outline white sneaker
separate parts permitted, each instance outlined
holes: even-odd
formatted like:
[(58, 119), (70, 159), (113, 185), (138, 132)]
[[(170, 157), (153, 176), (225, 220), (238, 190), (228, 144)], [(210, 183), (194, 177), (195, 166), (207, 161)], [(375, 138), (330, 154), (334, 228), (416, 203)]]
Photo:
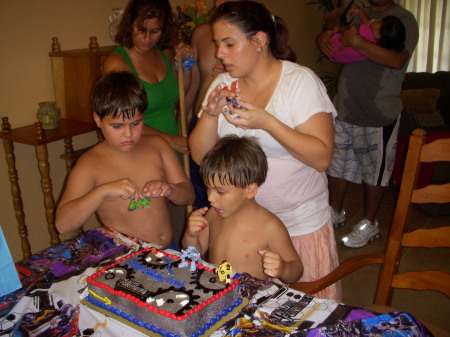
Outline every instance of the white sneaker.
[(340, 213), (337, 213), (330, 205), (331, 221), (332, 223), (334, 228), (338, 228), (344, 226), (345, 224), (345, 211), (343, 210), (342, 209)]
[(378, 225), (378, 222), (375, 220), (373, 224), (367, 219), (363, 219), (356, 225), (354, 227), (351, 233), (347, 236), (342, 238), (342, 244), (347, 247), (354, 248), (359, 248), (363, 247), (369, 243), (369, 242), (379, 238), (380, 237)]

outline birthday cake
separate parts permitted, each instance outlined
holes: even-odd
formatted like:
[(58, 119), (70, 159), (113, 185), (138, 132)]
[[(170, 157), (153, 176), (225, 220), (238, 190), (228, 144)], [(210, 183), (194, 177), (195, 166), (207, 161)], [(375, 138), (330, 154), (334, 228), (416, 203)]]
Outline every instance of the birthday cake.
[(243, 301), (239, 294), (238, 280), (233, 278), (225, 282), (220, 281), (214, 270), (198, 263), (192, 266), (193, 262), (187, 261), (169, 253), (151, 248), (146, 248), (121, 258), (111, 265), (95, 273), (87, 279), (89, 293), (85, 300), (89, 306), (106, 314), (118, 318), (151, 335), (156, 334), (168, 337), (195, 337), (211, 333), (214, 327), (219, 328), (218, 323), (225, 322), (243, 305)]

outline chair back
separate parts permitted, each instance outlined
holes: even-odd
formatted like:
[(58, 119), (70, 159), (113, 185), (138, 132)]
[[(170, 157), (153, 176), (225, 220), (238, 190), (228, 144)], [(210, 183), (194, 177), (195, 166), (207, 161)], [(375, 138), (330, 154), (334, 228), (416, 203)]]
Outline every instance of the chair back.
[(417, 186), (419, 178), (421, 163), (429, 163), (441, 161), (450, 161), (450, 138), (441, 138), (427, 144), (425, 142), (425, 131), (417, 128), (411, 135), (398, 199), (385, 252), (385, 258), (380, 272), (374, 304), (391, 305), (393, 290), (397, 288), (423, 290), (436, 290), (450, 296), (450, 274), (440, 270), (410, 271), (398, 273), (402, 254), (402, 247), (450, 247), (450, 226), (432, 229), (421, 229), (405, 233), (413, 204), (440, 203), (450, 203), (450, 183), (439, 185), (429, 185), (419, 188)]
[(311, 282), (294, 282), (290, 287), (308, 294), (314, 294), (322, 290), (358, 270), (369, 265), (376, 264), (382, 264), (375, 299), (376, 304), (390, 305), (391, 301), (393, 288), (431, 289), (440, 291), (450, 296), (450, 274), (441, 271), (413, 272), (408, 272), (401, 275), (393, 275), (397, 272), (400, 259), (402, 246), (415, 247), (450, 247), (450, 227), (431, 229), (423, 229), (410, 233), (404, 233), (413, 203), (443, 203), (450, 202), (450, 184), (438, 185), (431, 185), (418, 189), (417, 185), (421, 162), (450, 161), (450, 139), (440, 139), (425, 145), (425, 130), (418, 129), (413, 132), (410, 142), (399, 195), (385, 253), (381, 254), (362, 254), (354, 256), (340, 263), (338, 267), (322, 278)]
[(307, 294), (313, 295), (320, 291), (337, 282), (347, 276), (360, 269), (369, 265), (375, 264), (379, 264), (383, 263), (384, 259), (384, 254), (361, 254), (347, 259), (341, 263), (338, 267), (325, 276), (320, 279), (314, 281), (308, 282), (296, 282), (291, 284), (290, 287), (299, 291), (303, 292)]

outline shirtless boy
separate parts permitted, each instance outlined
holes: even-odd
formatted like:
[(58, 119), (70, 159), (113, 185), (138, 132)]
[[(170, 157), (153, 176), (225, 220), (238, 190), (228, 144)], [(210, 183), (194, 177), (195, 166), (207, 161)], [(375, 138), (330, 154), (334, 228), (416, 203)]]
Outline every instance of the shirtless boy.
[[(92, 103), (94, 122), (102, 130), (105, 140), (95, 146), (79, 158), (68, 179), (67, 184), (56, 211), (56, 227), (61, 234), (73, 231), (81, 227), (93, 213), (97, 212), (102, 224), (130, 236), (165, 247), (169, 246), (172, 240), (172, 225), (168, 205), (168, 201), (178, 205), (187, 205), (193, 202), (194, 196), (193, 187), (185, 173), (175, 152), (163, 138), (155, 135), (143, 135), (143, 112), (147, 107), (147, 95), (140, 81), (131, 72), (111, 72), (97, 82), (92, 93)], [(130, 202), (132, 206), (129, 211)]]
[(303, 273), (303, 265), (293, 246), (289, 235), (284, 225), (277, 217), (261, 206), (257, 204), (254, 198), (260, 185), (265, 181), (268, 168), (267, 159), (259, 144), (252, 138), (240, 138), (236, 136), (228, 136), (219, 140), (210, 152), (204, 157), (200, 169), (200, 173), (208, 189), (208, 199), (211, 204), (211, 208), (203, 207), (196, 210), (190, 216), (187, 229), (182, 240), (183, 247), (194, 246), (203, 255), (208, 252), (208, 262), (219, 265), (226, 259), (238, 273), (246, 272), (259, 279), (277, 278), (286, 284), (298, 281)]

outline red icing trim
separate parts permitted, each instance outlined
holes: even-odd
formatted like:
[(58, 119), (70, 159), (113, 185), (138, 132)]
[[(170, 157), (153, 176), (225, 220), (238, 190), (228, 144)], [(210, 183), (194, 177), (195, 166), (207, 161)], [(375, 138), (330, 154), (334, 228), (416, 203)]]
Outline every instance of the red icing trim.
[[(127, 255), (121, 258), (110, 265), (98, 271), (87, 278), (87, 282), (110, 293), (110, 294), (126, 298), (138, 305), (150, 311), (169, 318), (173, 320), (181, 321), (187, 318), (191, 315), (201, 310), (208, 305), (214, 302), (223, 295), (233, 290), (237, 287), (238, 283), (237, 279), (232, 279), (232, 284), (218, 293), (203, 302), (183, 315), (179, 316), (158, 308), (143, 301), (130, 294), (127, 294), (122, 291), (116, 290), (109, 286), (94, 279), (105, 272), (110, 268), (111, 268), (127, 259), (131, 258), (137, 255), (151, 251), (164, 254), (168, 257), (181, 260), (179, 256), (166, 253), (166, 252), (150, 248), (145, 248), (138, 251)], [(197, 263), (197, 268), (205, 270), (214, 273), (215, 270)]]

